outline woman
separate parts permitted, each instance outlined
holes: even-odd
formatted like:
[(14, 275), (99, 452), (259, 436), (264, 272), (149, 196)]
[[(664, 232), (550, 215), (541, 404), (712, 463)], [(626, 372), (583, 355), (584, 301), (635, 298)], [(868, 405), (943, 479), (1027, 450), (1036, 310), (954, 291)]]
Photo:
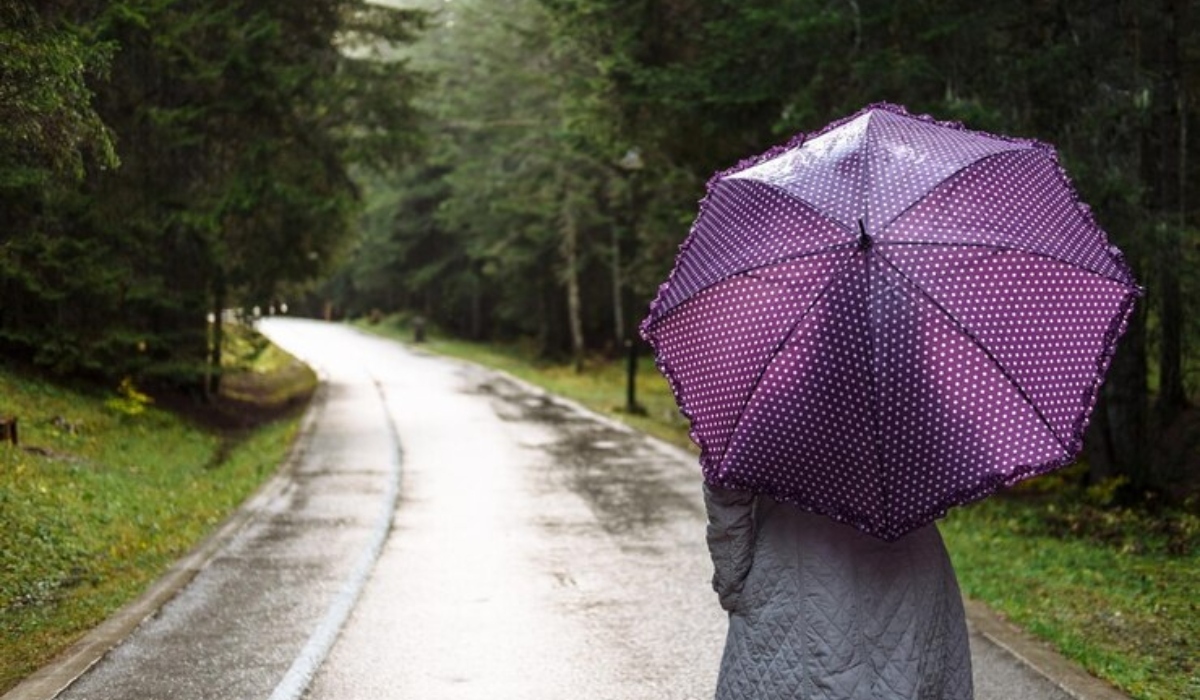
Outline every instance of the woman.
[(705, 498), (709, 520), (707, 538), (715, 569), (713, 584), (722, 606), (730, 613), (730, 624), (716, 692), (717, 700), (795, 699), (814, 700), (968, 700), (973, 697), (971, 662), (963, 606), (953, 569), (936, 526), (930, 524), (890, 543), (864, 534), (855, 529), (764, 496), (705, 485)]

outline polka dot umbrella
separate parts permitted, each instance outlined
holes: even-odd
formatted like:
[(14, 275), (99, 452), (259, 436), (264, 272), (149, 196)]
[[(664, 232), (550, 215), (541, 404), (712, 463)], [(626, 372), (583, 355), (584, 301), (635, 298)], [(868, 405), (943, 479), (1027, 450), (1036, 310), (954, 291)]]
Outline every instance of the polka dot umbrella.
[(689, 235), (642, 328), (700, 447), (702, 472), (708, 483), (767, 494), (890, 540), (1008, 485), (1071, 463), (1076, 457), (1101, 383), (1140, 290), (1117, 248), (1110, 246), (1047, 144), (986, 134), (881, 103), (713, 177)]

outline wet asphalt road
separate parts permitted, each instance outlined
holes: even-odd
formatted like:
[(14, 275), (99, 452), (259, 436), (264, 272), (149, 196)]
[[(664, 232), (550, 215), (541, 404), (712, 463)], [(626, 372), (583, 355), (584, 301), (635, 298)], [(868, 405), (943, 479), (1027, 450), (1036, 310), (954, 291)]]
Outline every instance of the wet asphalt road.
[[(58, 697), (71, 699), (236, 698), (339, 700), (395, 698), (530, 700), (711, 698), (726, 622), (709, 587), (710, 566), (703, 543), (704, 523), (695, 459), (502, 376), (476, 367), (432, 357), (339, 325), (271, 318), (263, 332), (319, 370), (324, 381), (307, 431), (278, 491), (192, 582), (121, 645)], [(1069, 696), (975, 634), (972, 638), (978, 700), (1065, 700)]]

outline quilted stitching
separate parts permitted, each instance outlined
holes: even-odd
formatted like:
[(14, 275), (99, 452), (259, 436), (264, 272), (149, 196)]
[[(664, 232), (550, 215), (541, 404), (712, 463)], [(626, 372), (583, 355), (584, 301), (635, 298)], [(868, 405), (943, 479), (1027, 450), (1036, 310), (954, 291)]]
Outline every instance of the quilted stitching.
[[(967, 634), (960, 594), (939, 534), (931, 525), (890, 545), (823, 517), (778, 504), (764, 496), (739, 502), (727, 493), (723, 500), (706, 491), (710, 515), (710, 542), (722, 540), (713, 523), (745, 523), (756, 506), (760, 512), (750, 566), (732, 614), (716, 692), (716, 700), (969, 700), (973, 695)], [(728, 548), (714, 552), (714, 557), (728, 553)]]

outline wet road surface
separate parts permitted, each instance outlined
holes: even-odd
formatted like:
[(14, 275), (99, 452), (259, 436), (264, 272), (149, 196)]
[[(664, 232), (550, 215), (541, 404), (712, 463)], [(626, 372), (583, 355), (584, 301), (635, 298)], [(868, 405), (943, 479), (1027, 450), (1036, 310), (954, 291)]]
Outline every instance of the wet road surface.
[[(533, 700), (711, 698), (726, 622), (708, 585), (711, 569), (703, 543), (704, 517), (694, 459), (511, 379), (473, 366), (429, 356), (339, 325), (271, 318), (262, 330), (316, 368), (325, 380), (300, 449), (256, 517), (174, 599), (65, 692), (61, 698), (300, 698), (340, 700), (391, 698)], [(973, 634), (978, 700), (1067, 699), (1068, 695)]]

